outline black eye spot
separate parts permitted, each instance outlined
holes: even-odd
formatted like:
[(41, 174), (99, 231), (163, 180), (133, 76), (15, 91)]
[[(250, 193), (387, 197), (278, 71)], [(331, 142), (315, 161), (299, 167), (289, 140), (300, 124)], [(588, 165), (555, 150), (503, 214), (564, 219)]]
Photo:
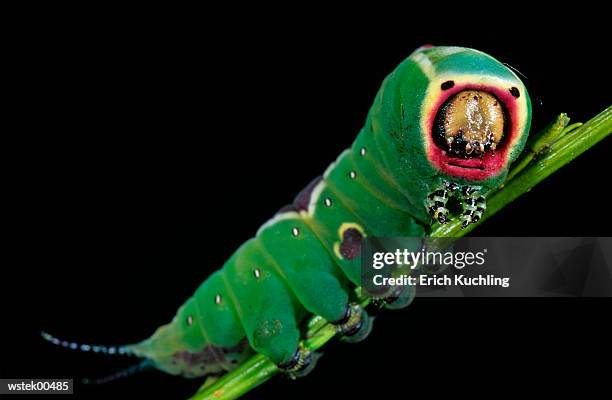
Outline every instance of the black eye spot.
[(449, 81), (443, 82), (441, 85), (441, 89), (443, 90), (447, 90), (453, 87), (454, 85), (454, 81), (450, 80)]
[(511, 95), (516, 98), (520, 97), (520, 93), (518, 89), (516, 87), (512, 87), (510, 90)]

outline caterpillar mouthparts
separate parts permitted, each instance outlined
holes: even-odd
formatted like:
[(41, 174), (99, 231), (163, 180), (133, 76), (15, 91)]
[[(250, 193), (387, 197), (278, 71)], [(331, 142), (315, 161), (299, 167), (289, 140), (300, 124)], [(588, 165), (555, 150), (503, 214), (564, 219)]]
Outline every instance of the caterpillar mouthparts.
[(505, 126), (505, 112), (499, 100), (488, 92), (480, 90), (464, 90), (449, 98), (440, 109), (436, 118), (436, 131), (434, 135), (437, 143), (452, 155), (467, 158), (483, 156), (486, 152), (495, 150), (498, 143), (502, 140)]

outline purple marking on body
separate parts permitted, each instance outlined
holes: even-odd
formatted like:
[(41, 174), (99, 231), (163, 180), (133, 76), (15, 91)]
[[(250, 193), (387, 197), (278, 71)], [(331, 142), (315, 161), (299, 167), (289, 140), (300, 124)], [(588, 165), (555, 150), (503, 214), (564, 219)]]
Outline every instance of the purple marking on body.
[(360, 231), (354, 228), (348, 228), (343, 232), (343, 236), (342, 241), (340, 245), (340, 252), (342, 256), (346, 259), (351, 260), (357, 257), (361, 250), (363, 236)]
[[(202, 350), (197, 352), (185, 351), (177, 351), (172, 355), (173, 363), (175, 366), (177, 362), (185, 366), (181, 373), (190, 376), (196, 376), (203, 371), (206, 374), (230, 370), (238, 364), (233, 360), (236, 360), (249, 348), (248, 341), (244, 340), (234, 347), (227, 348), (211, 345), (205, 346)], [(191, 372), (196, 375), (190, 375)], [(229, 359), (226, 355), (230, 355)]]
[(181, 351), (174, 353), (173, 357), (178, 360), (182, 361), (186, 364), (191, 367), (196, 365), (205, 364), (212, 364), (222, 362), (225, 358), (220, 348), (215, 346), (206, 346), (202, 351), (198, 352)]
[(277, 211), (276, 214), (280, 214), (288, 212), (293, 212), (297, 211), (293, 204), (288, 204), (284, 206)]
[(295, 198), (292, 203), (285, 206), (278, 210), (276, 214), (278, 214), (292, 211), (296, 212), (303, 211), (307, 211), (312, 195), (313, 190), (316, 186), (323, 178), (322, 176), (318, 176), (318, 177), (311, 181), (305, 188), (301, 190)]

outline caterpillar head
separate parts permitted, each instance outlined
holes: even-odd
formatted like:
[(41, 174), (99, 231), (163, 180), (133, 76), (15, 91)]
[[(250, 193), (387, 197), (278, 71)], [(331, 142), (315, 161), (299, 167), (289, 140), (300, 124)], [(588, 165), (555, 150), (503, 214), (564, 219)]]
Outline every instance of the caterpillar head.
[[(507, 175), (510, 164), (518, 157), (524, 146), (529, 132), (531, 117), (531, 105), (528, 93), (520, 79), (507, 67), (492, 57), (479, 51), (460, 47), (428, 47), (418, 48), (386, 78), (368, 115), (366, 126), (381, 154), (380, 161), (386, 171), (398, 184), (411, 203), (418, 209), (426, 198), (444, 182), (480, 187), (485, 191), (501, 184)], [(427, 220), (427, 213), (416, 217)]]
[(529, 96), (522, 82), (511, 70), (488, 55), (475, 50), (452, 47), (436, 47), (418, 51), (412, 55), (429, 78), (421, 109), (420, 132), (426, 158), (433, 169), (446, 177), (456, 181), (479, 184), (488, 187), (493, 187), (505, 179), (510, 164), (518, 157), (524, 146), (529, 131), (531, 108)]

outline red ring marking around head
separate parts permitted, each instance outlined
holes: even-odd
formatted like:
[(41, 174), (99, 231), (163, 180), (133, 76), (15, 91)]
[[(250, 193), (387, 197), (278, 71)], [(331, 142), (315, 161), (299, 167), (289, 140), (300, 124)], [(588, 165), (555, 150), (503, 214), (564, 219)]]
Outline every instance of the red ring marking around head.
[[(516, 100), (509, 91), (510, 88), (502, 88), (495, 86), (483, 84), (467, 84), (457, 85), (447, 90), (441, 92), (435, 105), (426, 116), (426, 139), (429, 150), (427, 156), (429, 160), (437, 169), (450, 176), (464, 178), (468, 180), (481, 181), (499, 174), (505, 165), (509, 156), (509, 150), (519, 136), (518, 106)], [(499, 147), (494, 152), (488, 152), (481, 158), (464, 159), (458, 158), (452, 158), (446, 155), (444, 150), (439, 147), (434, 143), (432, 134), (434, 122), (439, 109), (450, 97), (463, 90), (479, 90), (493, 94), (503, 105), (508, 115), (509, 128)], [(448, 165), (449, 161), (459, 165)]]

